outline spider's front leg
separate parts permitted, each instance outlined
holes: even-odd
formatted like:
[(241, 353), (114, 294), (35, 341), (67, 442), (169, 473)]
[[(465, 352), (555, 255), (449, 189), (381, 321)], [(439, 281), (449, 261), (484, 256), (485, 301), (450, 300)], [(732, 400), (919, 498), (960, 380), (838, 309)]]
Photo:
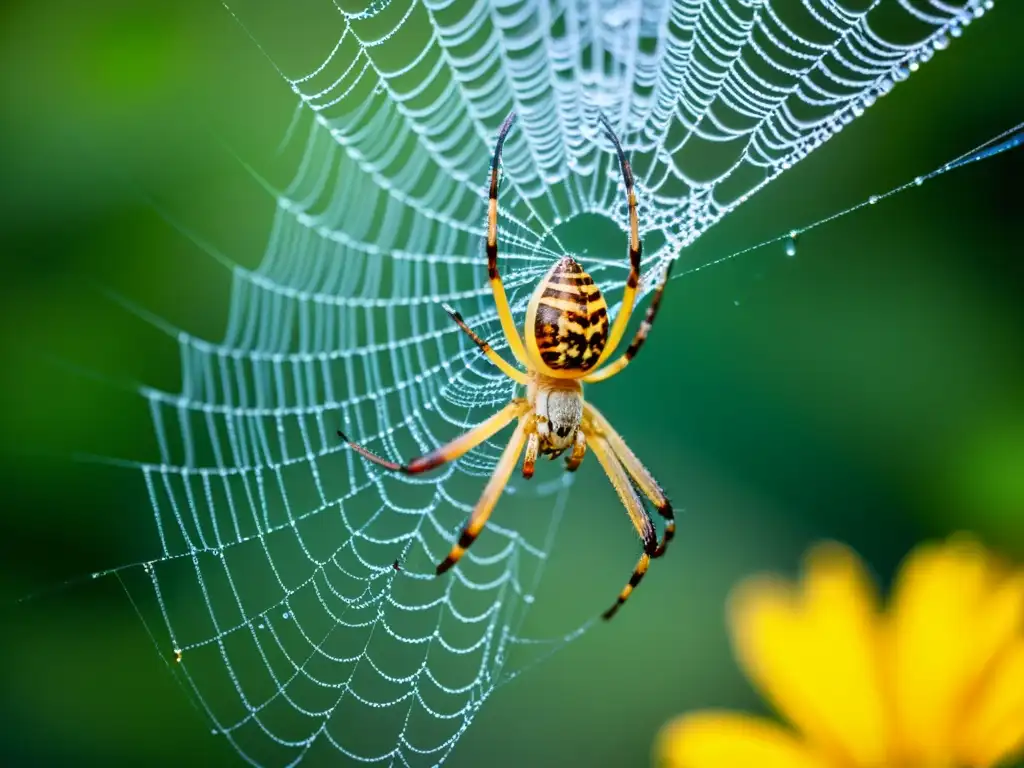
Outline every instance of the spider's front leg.
[(455, 460), (496, 434), (513, 420), (525, 412), (529, 406), (524, 399), (516, 398), (502, 409), (470, 430), (444, 445), (433, 450), (406, 463), (389, 461), (377, 455), (361, 445), (350, 440), (340, 429), (337, 435), (348, 444), (350, 448), (371, 462), (390, 471), (396, 471), (405, 474), (418, 474), (435, 468), (447, 462)]
[(571, 472), (575, 472), (579, 467), (583, 460), (586, 450), (587, 441), (584, 431), (581, 427), (576, 433), (571, 454), (566, 460), (566, 471)]
[(605, 439), (598, 435), (591, 435), (591, 448), (608, 476), (629, 516), (631, 521), (641, 540), (643, 549), (632, 574), (626, 586), (622, 588), (616, 601), (602, 616), (606, 620), (612, 618), (618, 610), (627, 600), (643, 578), (656, 551), (658, 542), (654, 526), (624, 468)]
[(658, 558), (664, 554), (668, 545), (674, 537), (676, 528), (673, 508), (666, 494), (650, 472), (640, 461), (617, 432), (600, 412), (589, 403), (584, 406), (592, 435), (598, 435), (605, 440), (618, 460), (624, 467), (638, 487), (654, 505), (657, 511), (666, 521), (664, 534), (651, 557)]
[(531, 479), (534, 473), (536, 460), (539, 453), (540, 445), (540, 436), (537, 427), (537, 416), (535, 412), (531, 412), (522, 418), (524, 433), (526, 437), (526, 441), (522, 469), (522, 474), (525, 479)]
[(526, 419), (521, 419), (499, 460), (490, 479), (487, 484), (457, 542), (452, 548), (447, 556), (437, 567), (436, 571), (439, 576), (456, 564), (481, 532), (507, 483), (517, 463), (526, 441)]
[(522, 474), (525, 479), (531, 479), (534, 474), (536, 461), (539, 451), (539, 435), (536, 430), (535, 423), (531, 416), (527, 423), (527, 439), (522, 469)]

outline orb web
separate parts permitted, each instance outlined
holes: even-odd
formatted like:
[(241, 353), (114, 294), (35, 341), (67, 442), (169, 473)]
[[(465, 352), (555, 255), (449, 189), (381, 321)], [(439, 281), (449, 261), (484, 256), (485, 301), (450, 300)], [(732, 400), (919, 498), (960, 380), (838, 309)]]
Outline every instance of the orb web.
[[(621, 242), (583, 260), (615, 310), (626, 275), (625, 196), (614, 155), (598, 127), (598, 112), (607, 115), (633, 162), (645, 248), (643, 294), (651, 289), (660, 267), (756, 191), (812, 152), (936, 54), (993, 4), (913, 0), (645, 0), (641, 2), (395, 0), (362, 6), (339, 2), (329, 13), (336, 40), (311, 72), (289, 72), (276, 62), (272, 42), (252, 36), (297, 102), (283, 145), (300, 151), (291, 183), (277, 192), (271, 235), (258, 268), (233, 267), (228, 325), (219, 340), (176, 331), (183, 375), (177, 392), (145, 388), (160, 457), (133, 465), (145, 481), (161, 546), (160, 557), (141, 565), (145, 590), (161, 616), (151, 631), (198, 708), (247, 762), (271, 765), (340, 758), (378, 764), (431, 765), (444, 762), (488, 695), (522, 669), (581, 635), (592, 623), (586, 618), (537, 638), (522, 634), (571, 488), (569, 474), (547, 482), (513, 480), (485, 534), (444, 579), (433, 578), (503, 448), (501, 435), (428, 476), (392, 476), (343, 448), (337, 428), (386, 458), (411, 457), (443, 443), (506, 403), (516, 387), (485, 360), (440, 307), (449, 302), (499, 353), (508, 354), (488, 288), (482, 240), (486, 224), (486, 183), (495, 130), (510, 108), (520, 115), (504, 153), (500, 209), (500, 265), (515, 317), (521, 322), (530, 288), (562, 251), (563, 228), (587, 213), (608, 218), (622, 230)], [(600, 611), (604, 594), (582, 596)], [(244, 30), (244, 11), (225, 6)]]

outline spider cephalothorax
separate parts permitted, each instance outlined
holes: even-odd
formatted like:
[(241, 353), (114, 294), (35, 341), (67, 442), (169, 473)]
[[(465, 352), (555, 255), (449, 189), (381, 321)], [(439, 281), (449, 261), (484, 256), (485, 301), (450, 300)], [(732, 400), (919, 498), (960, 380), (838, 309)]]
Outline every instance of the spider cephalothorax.
[[(675, 530), (672, 508), (662, 489), (604, 417), (583, 398), (583, 383), (599, 382), (623, 370), (643, 345), (660, 305), (671, 263), (667, 266), (643, 320), (625, 353), (612, 363), (601, 367), (623, 339), (635, 301), (640, 273), (641, 249), (632, 172), (618, 140), (604, 116), (600, 120), (616, 151), (626, 188), (629, 212), (629, 270), (620, 313), (609, 327), (607, 305), (595, 282), (571, 256), (564, 256), (551, 267), (530, 297), (522, 338), (515, 326), (497, 266), (498, 178), (502, 146), (516, 116), (511, 112), (499, 130), (491, 172), (487, 240), (488, 273), (502, 327), (513, 355), (526, 371), (518, 370), (500, 356), (464, 322), (459, 313), (445, 304), (446, 311), (500, 370), (526, 388), (525, 397), (514, 398), (508, 405), (470, 431), (427, 454), (404, 464), (387, 461), (354, 443), (348, 444), (369, 460), (388, 469), (415, 475), (460, 457), (517, 419), (517, 426), (461, 536), (436, 572), (442, 574), (458, 561), (483, 528), (521, 455), (523, 477), (532, 477), (538, 454), (554, 459), (570, 450), (565, 466), (570, 472), (578, 468), (588, 447), (602, 464), (644, 545), (631, 579), (604, 617), (611, 618), (646, 573), (650, 559), (662, 555)], [(647, 497), (667, 522), (661, 542), (637, 490)]]
[[(530, 439), (537, 443), (535, 451), (552, 459), (556, 458), (573, 445), (579, 436), (583, 413), (583, 402), (582, 389), (576, 380), (558, 380), (554, 381), (534, 380), (528, 388), (528, 402), (531, 406), (534, 423), (534, 429), (528, 441), (527, 455), (530, 456)], [(584, 450), (585, 442), (582, 442), (580, 451)]]

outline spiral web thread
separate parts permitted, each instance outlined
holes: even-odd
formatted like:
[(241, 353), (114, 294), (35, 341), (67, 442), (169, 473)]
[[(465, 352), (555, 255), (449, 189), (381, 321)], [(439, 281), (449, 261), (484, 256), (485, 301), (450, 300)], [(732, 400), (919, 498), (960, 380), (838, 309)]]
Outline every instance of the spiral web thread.
[[(302, 154), (290, 185), (280, 191), (264, 260), (254, 271), (235, 266), (227, 330), (218, 342), (178, 332), (183, 378), (178, 393), (144, 388), (160, 450), (159, 461), (135, 464), (147, 487), (163, 553), (142, 566), (164, 626), (153, 631), (195, 704), (244, 759), (257, 765), (351, 760), (385, 764), (436, 764), (446, 759), (488, 695), (532, 661), (567, 644), (591, 624), (536, 640), (521, 634), (569, 492), (569, 476), (512, 482), (486, 532), (451, 573), (435, 580), (432, 567), (446, 555), (503, 447), (501, 435), (429, 476), (391, 476), (341, 446), (336, 428), (391, 459), (423, 453), (479, 421), (513, 396), (516, 388), (480, 355), (439, 306), (448, 301), (500, 352), (505, 349), (486, 278), (482, 247), (486, 209), (485, 185), (496, 127), (511, 108), (521, 115), (505, 150), (501, 192), (500, 263), (514, 313), (521, 323), (530, 288), (563, 249), (558, 229), (585, 213), (610, 218), (624, 233), (610, 254), (582, 259), (613, 305), (626, 275), (625, 195), (610, 146), (596, 127), (599, 110), (613, 123), (634, 165), (645, 254), (642, 293), (649, 291), (660, 267), (757, 190), (822, 144), (961, 33), (992, 4), (908, 0), (694, 0), (494, 2), (455, 0), (396, 0), (358, 9), (327, 6), (337, 42), (312, 73), (278, 73), (299, 98), (284, 144)], [(605, 607), (603, 594), (582, 596), (596, 611)], [(272, 44), (253, 39), (274, 63)], [(244, 28), (243, 13), (227, 8)]]

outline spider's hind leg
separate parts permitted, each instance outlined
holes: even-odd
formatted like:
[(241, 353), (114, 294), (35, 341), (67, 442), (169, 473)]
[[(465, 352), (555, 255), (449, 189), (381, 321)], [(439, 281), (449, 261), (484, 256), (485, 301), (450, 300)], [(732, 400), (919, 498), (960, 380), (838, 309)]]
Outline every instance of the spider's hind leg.
[(511, 313), (506, 293), (497, 267), (498, 249), (498, 196), (499, 174), (503, 144), (516, 118), (516, 114), (513, 110), (507, 116), (499, 129), (494, 154), (492, 159), (488, 206), (486, 247), (488, 276), (501, 326), (512, 353), (523, 366), (527, 366), (529, 359)]

